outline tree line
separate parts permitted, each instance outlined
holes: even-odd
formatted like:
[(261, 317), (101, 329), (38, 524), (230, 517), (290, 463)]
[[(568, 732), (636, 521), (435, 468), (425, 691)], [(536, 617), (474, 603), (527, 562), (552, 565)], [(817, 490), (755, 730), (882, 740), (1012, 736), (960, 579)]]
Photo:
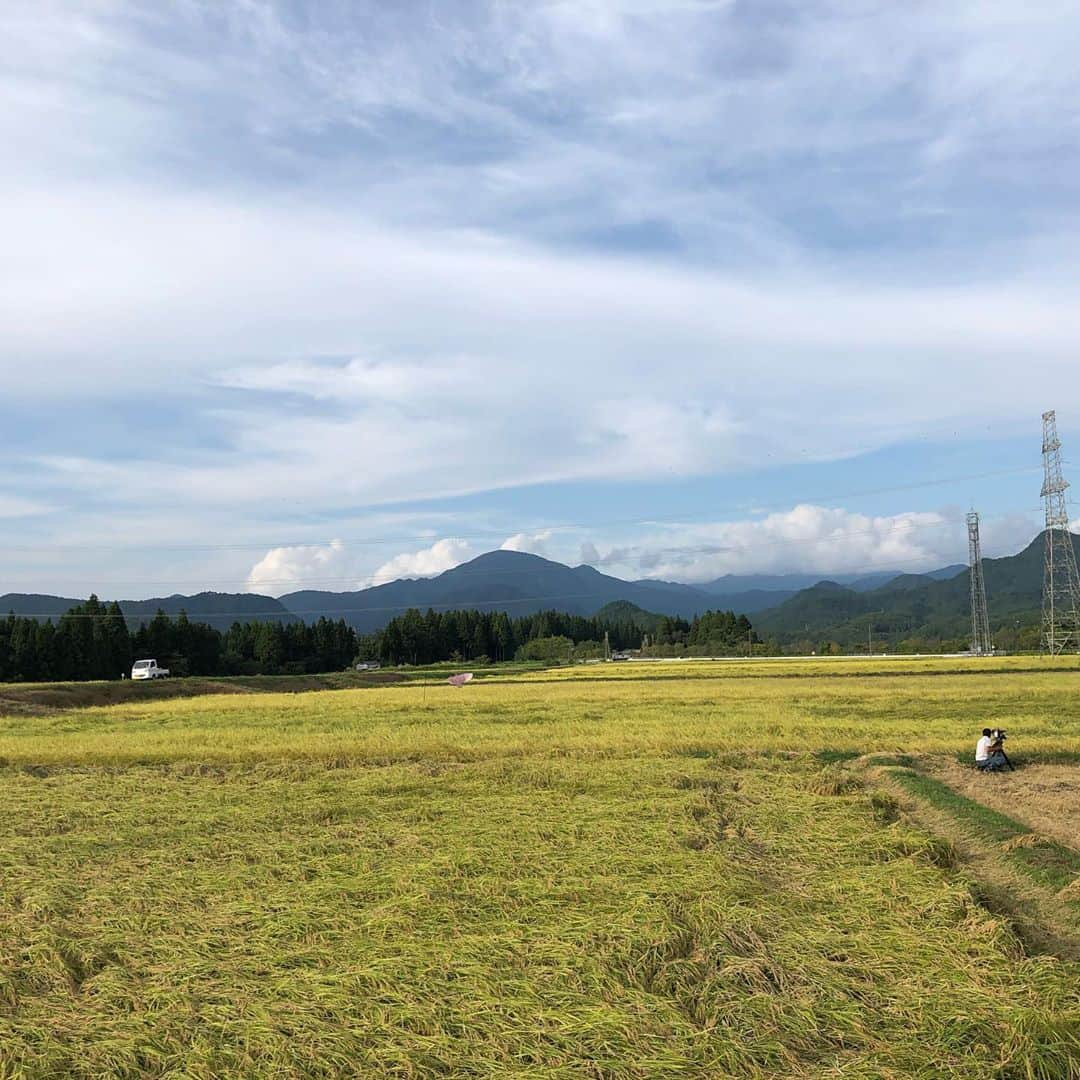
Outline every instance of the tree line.
[(736, 615), (733, 611), (708, 611), (690, 620), (661, 616), (648, 643), (655, 646), (683, 646), (710, 651), (712, 655), (721, 655), (746, 647), (749, 642), (756, 642), (760, 640), (753, 631), (751, 622), (745, 614)]
[(93, 595), (88, 601), (69, 610), (56, 623), (11, 615), (0, 621), (0, 681), (78, 681), (119, 678), (128, 674), (135, 659), (155, 658), (175, 675), (298, 674), (344, 670), (357, 654), (358, 636), (344, 620), (332, 621), (321, 617), (316, 623), (236, 622), (225, 633), (205, 623), (190, 621), (184, 612), (174, 619), (160, 611), (132, 632), (117, 602), (105, 606)]
[(630, 620), (608, 620), (553, 611), (545, 611), (512, 618), (504, 612), (483, 612), (476, 610), (426, 611), (411, 609), (392, 620), (381, 630), (360, 640), (361, 658), (378, 659), (387, 664), (425, 664), (451, 660), (494, 661), (513, 660), (525, 643), (544, 638), (562, 637), (574, 643), (589, 641), (603, 642), (605, 632), (613, 649), (637, 647), (641, 640), (641, 630)]
[(424, 664), (455, 660), (489, 660), (579, 658), (601, 655), (605, 639), (613, 651), (641, 647), (686, 645), (718, 655), (735, 652), (752, 637), (752, 627), (746, 616), (727, 612), (709, 612), (689, 622), (682, 618), (648, 617), (646, 626), (640, 618), (613, 619), (547, 611), (512, 618), (505, 613), (473, 610), (444, 611), (411, 609), (392, 619), (383, 629), (360, 640), (360, 658), (377, 659), (388, 664)]
[(316, 623), (236, 622), (224, 633), (204, 622), (191, 621), (183, 611), (174, 619), (161, 611), (132, 630), (117, 603), (104, 604), (93, 596), (53, 621), (9, 615), (0, 621), (0, 681), (82, 681), (126, 677), (136, 659), (155, 658), (174, 675), (310, 674), (347, 669), (355, 660), (377, 659), (388, 664), (423, 664), (457, 660), (478, 662), (536, 658), (553, 659), (601, 657), (606, 651), (641, 647), (655, 655), (707, 653), (713, 655), (738, 652), (753, 635), (748, 618), (730, 612), (708, 612), (690, 621), (638, 612), (632, 617), (580, 616), (552, 610), (512, 618), (505, 613), (458, 610), (441, 612), (410, 609), (373, 634), (361, 638), (344, 620), (319, 619)]

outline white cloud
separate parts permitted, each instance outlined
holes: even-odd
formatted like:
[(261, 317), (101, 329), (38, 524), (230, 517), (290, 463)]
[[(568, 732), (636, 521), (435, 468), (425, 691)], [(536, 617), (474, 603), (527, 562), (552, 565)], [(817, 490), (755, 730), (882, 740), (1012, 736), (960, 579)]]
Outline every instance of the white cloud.
[(465, 561), (475, 553), (470, 542), (445, 537), (418, 551), (401, 553), (382, 563), (373, 573), (363, 571), (362, 566), (370, 564), (370, 552), (364, 543), (348, 544), (340, 538), (324, 545), (294, 545), (275, 548), (267, 552), (251, 570), (247, 579), (248, 591), (276, 595), (307, 588), (339, 592), (366, 588), (402, 578), (432, 577)]
[(18, 518), (29, 517), (48, 513), (53, 508), (48, 504), (28, 498), (16, 496), (7, 496), (0, 493), (0, 518)]
[[(7, 250), (25, 255), (25, 270), (0, 300), (6, 342), (0, 349), (8, 400), (115, 397), (150, 379), (163, 401), (198, 386), (199, 429), (212, 431), (222, 447), (171, 455), (166, 491), (158, 462), (143, 457), (109, 463), (54, 455), (43, 463), (74, 489), (144, 506), (183, 495), (192, 505), (260, 512), (284, 490), (306, 511), (332, 511), (346, 503), (372, 505), (575, 480), (642, 480), (838, 458), (910, 439), (981, 435), (990, 424), (1004, 431), (1044, 409), (1044, 385), (1055, 384), (1062, 415), (1080, 415), (1080, 382), (1071, 378), (1080, 314), (1070, 295), (1012, 285), (927, 290), (788, 280), (768, 284), (693, 270), (552, 255), (471, 238), (455, 243), (294, 212), (215, 208), (134, 194), (128, 208), (144, 203), (137, 234), (121, 207), (84, 201), (12, 211)], [(238, 355), (305, 355), (352, 356), (334, 364), (304, 359), (235, 362)], [(89, 280), (82, 271), (108, 236), (122, 236)], [(42, 219), (57, 230), (38, 251)], [(1017, 355), (1023, 353), (1025, 379), (1016, 379)]]
[(544, 557), (550, 557), (551, 544), (554, 534), (552, 529), (530, 532), (520, 532), (509, 537), (501, 544), (501, 549), (518, 552), (525, 552)]
[(368, 585), (378, 585), (402, 578), (414, 578), (433, 577), (466, 561), (473, 556), (474, 550), (469, 542), (451, 538), (445, 538), (437, 541), (429, 547), (418, 551), (400, 554), (380, 566), (372, 576)]
[[(1041, 514), (1036, 518), (1035, 514), (1007, 513), (999, 515), (983, 515), (980, 524), (980, 538), (983, 557), (1001, 557), (1015, 554), (1030, 543), (1044, 529), (1044, 521)], [(1072, 531), (1080, 531), (1080, 523), (1073, 522)], [(966, 561), (966, 556), (959, 561)]]
[(602, 559), (598, 549), (592, 541), (585, 541), (581, 543), (579, 550), (579, 563), (586, 565), (592, 565), (599, 564)]
[(247, 579), (248, 591), (275, 596), (306, 588), (346, 591), (360, 587), (354, 571), (356, 555), (347, 549), (341, 540), (333, 540), (325, 545), (299, 545), (274, 548), (267, 552), (251, 570)]
[(603, 556), (591, 540), (592, 552), (598, 557), (590, 561), (619, 576), (636, 576), (701, 583), (726, 574), (804, 572), (821, 574), (867, 572), (878, 570), (931, 570), (966, 557), (966, 533), (962, 516), (930, 512), (908, 512), (877, 517), (842, 509), (805, 504), (756, 519), (713, 523), (664, 525), (647, 533), (631, 546), (612, 546)]
[(340, 363), (291, 361), (227, 370), (214, 378), (215, 383), (229, 389), (289, 394), (313, 399), (362, 406), (372, 403), (384, 403), (417, 408), (430, 401), (441, 402), (452, 396), (465, 397), (483, 392), (483, 385), (470, 369), (470, 357), (464, 356), (418, 362), (355, 358)]

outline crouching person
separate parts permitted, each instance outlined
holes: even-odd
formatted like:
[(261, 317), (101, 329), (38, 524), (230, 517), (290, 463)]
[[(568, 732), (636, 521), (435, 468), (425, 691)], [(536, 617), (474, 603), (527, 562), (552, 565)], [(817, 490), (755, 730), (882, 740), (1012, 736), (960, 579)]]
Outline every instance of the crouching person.
[(975, 763), (976, 767), (983, 771), (995, 771), (1006, 765), (1006, 759), (1000, 740), (994, 741), (991, 729), (983, 729), (982, 736), (978, 741), (976, 746)]

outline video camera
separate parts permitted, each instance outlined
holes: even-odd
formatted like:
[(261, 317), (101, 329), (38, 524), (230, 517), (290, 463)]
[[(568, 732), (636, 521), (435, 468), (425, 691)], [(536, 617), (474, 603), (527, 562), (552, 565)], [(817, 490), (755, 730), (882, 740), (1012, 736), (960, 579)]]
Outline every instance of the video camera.
[(990, 730), (990, 737), (993, 743), (999, 745), (1005, 741), (1007, 737), (1006, 731), (1004, 729), (996, 728)]

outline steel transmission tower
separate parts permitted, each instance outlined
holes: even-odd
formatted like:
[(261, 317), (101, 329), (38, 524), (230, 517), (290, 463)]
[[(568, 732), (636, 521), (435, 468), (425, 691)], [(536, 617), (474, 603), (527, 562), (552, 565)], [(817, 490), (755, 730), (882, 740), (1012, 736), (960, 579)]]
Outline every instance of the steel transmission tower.
[(1057, 433), (1055, 410), (1043, 414), (1043, 446), (1044, 480), (1042, 491), (1045, 508), (1045, 556), (1042, 625), (1042, 647), (1052, 655), (1066, 651), (1080, 651), (1080, 580), (1069, 522), (1066, 495), (1068, 483), (1063, 477), (1059, 437)]
[(976, 655), (989, 655), (994, 652), (990, 634), (987, 604), (982, 562), (979, 528), (979, 514), (973, 510), (967, 516), (969, 547), (969, 571), (972, 626), (970, 652)]

